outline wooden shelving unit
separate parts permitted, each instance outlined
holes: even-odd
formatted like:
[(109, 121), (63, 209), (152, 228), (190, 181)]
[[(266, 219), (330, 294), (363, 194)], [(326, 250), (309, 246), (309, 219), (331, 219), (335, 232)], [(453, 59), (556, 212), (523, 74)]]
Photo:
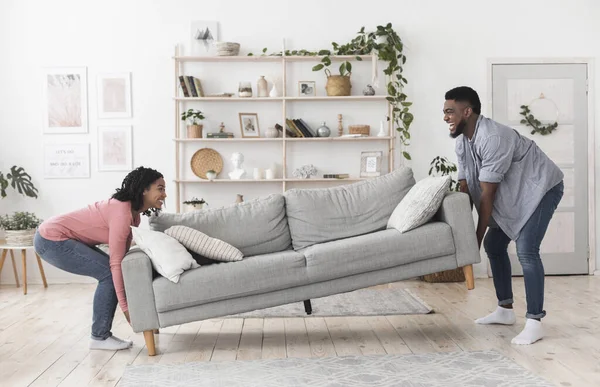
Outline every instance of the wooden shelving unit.
[[(286, 183), (292, 183), (317, 182), (321, 183), (338, 182), (354, 182), (367, 179), (363, 178), (350, 178), (344, 179), (324, 178), (297, 179), (286, 176), (287, 168), (287, 143), (304, 142), (370, 142), (379, 141), (387, 144), (388, 158), (388, 171), (392, 171), (394, 166), (394, 149), (395, 139), (392, 122), (388, 120), (388, 131), (387, 136), (381, 137), (374, 136), (366, 137), (335, 137), (293, 138), (287, 137), (284, 129), (282, 138), (243, 138), (239, 137), (224, 139), (207, 138), (195, 139), (184, 138), (180, 116), (182, 109), (181, 105), (188, 102), (219, 103), (251, 102), (256, 103), (279, 103), (282, 111), (282, 122), (286, 123), (287, 103), (317, 102), (346, 102), (355, 101), (379, 103), (386, 103), (387, 114), (391, 117), (391, 107), (386, 99), (387, 95), (361, 96), (335, 96), (295, 97), (286, 95), (287, 64), (294, 62), (319, 62), (323, 57), (317, 56), (181, 56), (176, 46), (174, 57), (174, 73), (175, 135), (174, 139), (176, 159), (176, 194), (177, 212), (180, 212), (181, 194), (181, 184), (280, 184), (283, 191), (287, 189)], [(220, 142), (230, 142), (257, 143), (268, 142), (282, 143), (282, 150), (281, 159), (283, 167), (283, 177), (274, 179), (263, 179), (259, 180), (249, 179), (232, 180), (225, 178), (211, 181), (199, 179), (182, 179), (181, 168), (183, 160), (180, 159), (181, 147), (189, 143), (218, 143)], [(228, 97), (180, 97), (179, 75), (184, 75), (183, 65), (188, 62), (250, 62), (281, 63), (283, 95), (279, 97), (257, 97), (241, 98), (236, 96)], [(330, 56), (331, 61), (356, 61), (357, 56), (347, 56)], [(361, 60), (376, 62), (378, 58), (374, 55), (360, 55)], [(338, 132), (335, 125), (331, 129), (332, 135)]]

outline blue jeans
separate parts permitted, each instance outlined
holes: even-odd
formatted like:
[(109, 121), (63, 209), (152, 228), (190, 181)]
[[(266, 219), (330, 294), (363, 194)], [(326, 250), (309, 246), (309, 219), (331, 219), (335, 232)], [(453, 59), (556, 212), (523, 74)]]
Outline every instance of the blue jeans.
[[(532, 319), (542, 319), (547, 313), (543, 310), (544, 294), (544, 268), (539, 254), (540, 246), (551, 219), (562, 198), (564, 190), (564, 184), (562, 181), (547, 192), (521, 231), (516, 243), (517, 255), (523, 270), (527, 305), (526, 317)], [(513, 304), (511, 266), (507, 249), (511, 239), (499, 228), (490, 228), (487, 232), (483, 243), (490, 262), (499, 306)]]
[(99, 249), (71, 239), (63, 241), (53, 241), (43, 238), (38, 231), (34, 238), (34, 247), (39, 256), (45, 261), (54, 266), (70, 273), (92, 277), (99, 281), (95, 293), (93, 303), (92, 338), (98, 340), (104, 340), (112, 336), (111, 329), (114, 316), (118, 302), (109, 263), (109, 256)]

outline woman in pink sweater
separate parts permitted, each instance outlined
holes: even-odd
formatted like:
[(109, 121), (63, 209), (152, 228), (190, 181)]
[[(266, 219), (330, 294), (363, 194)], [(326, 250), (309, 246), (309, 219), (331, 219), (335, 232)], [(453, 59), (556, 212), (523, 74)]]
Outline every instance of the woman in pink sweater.
[[(42, 259), (56, 267), (71, 273), (93, 277), (98, 280), (93, 303), (93, 317), (90, 348), (95, 349), (117, 350), (129, 348), (132, 343), (127, 340), (122, 340), (112, 335), (111, 330), (114, 315), (118, 303), (129, 323), (129, 316), (121, 268), (121, 263), (131, 244), (132, 237), (131, 226), (140, 226), (140, 214), (149, 215), (160, 210), (166, 197), (164, 176), (151, 168), (139, 167), (128, 174), (111, 198), (91, 204), (84, 208), (50, 218), (42, 223), (35, 236), (34, 245), (36, 251)], [(99, 244), (109, 244), (108, 255), (95, 246)]]

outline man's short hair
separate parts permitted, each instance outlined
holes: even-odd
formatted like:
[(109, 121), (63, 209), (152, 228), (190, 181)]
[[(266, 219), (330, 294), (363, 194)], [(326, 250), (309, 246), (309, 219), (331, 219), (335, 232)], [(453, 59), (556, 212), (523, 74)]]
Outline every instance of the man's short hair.
[(453, 100), (459, 102), (466, 102), (472, 107), (473, 111), (477, 114), (481, 114), (481, 103), (478, 95), (476, 91), (469, 87), (465, 86), (461, 86), (452, 89), (446, 92), (445, 97), (446, 100)]

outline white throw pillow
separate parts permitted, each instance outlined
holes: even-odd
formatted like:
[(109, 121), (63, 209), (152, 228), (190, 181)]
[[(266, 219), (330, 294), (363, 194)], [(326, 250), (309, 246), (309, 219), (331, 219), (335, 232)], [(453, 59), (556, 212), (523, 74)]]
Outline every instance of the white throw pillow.
[(403, 233), (418, 227), (428, 222), (437, 212), (450, 185), (451, 179), (450, 175), (441, 177), (428, 177), (416, 183), (410, 190), (397, 206), (388, 220), (387, 228), (394, 228)]
[(164, 233), (174, 238), (186, 248), (207, 258), (219, 261), (228, 262), (238, 261), (243, 259), (243, 254), (240, 250), (228, 243), (218, 239), (209, 236), (195, 229), (186, 226), (179, 225), (168, 228)]
[(181, 274), (187, 270), (200, 267), (197, 263), (183, 245), (182, 245), (175, 239), (161, 232), (133, 227), (132, 225), (132, 231), (133, 239), (138, 247), (148, 255), (155, 270), (160, 274), (174, 283), (178, 283)]

